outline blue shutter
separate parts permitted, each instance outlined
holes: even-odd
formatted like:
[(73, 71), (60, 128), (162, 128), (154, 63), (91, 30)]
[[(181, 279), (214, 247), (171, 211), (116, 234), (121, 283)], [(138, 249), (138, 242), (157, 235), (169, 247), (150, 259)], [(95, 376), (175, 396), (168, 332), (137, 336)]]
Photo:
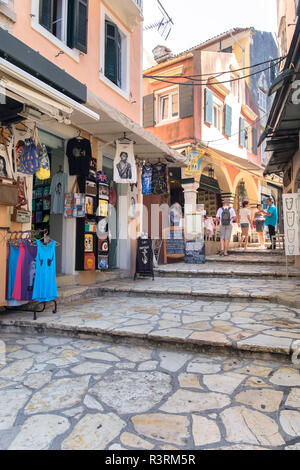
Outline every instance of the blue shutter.
[(225, 104), (225, 118), (224, 133), (226, 136), (231, 137), (232, 125), (232, 109), (229, 105)]
[(40, 0), (39, 9), (39, 23), (44, 27), (51, 32), (52, 32), (52, 28), (53, 8), (53, 0)]
[(240, 119), (240, 131), (239, 144), (243, 147), (245, 147), (245, 121), (241, 116)]
[(258, 141), (257, 136), (258, 138), (257, 130), (256, 128), (252, 128), (252, 134), (253, 150), (253, 154), (258, 155)]
[(205, 90), (205, 122), (209, 124), (212, 124), (213, 122), (213, 93), (207, 87)]

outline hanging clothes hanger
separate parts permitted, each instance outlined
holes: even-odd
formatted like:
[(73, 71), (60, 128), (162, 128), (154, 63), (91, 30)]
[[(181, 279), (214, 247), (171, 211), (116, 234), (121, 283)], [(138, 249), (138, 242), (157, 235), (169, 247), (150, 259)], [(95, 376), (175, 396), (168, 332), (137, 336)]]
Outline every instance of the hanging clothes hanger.
[(83, 140), (84, 139), (81, 134), (81, 130), (78, 130), (77, 137), (76, 135), (76, 140)]
[(59, 165), (59, 170), (58, 168), (57, 174), (63, 173), (63, 170), (62, 165)]
[(122, 143), (122, 142), (125, 143), (125, 142), (128, 143), (134, 143), (132, 144), (136, 145), (136, 142), (131, 140), (131, 139), (126, 136), (126, 132), (124, 132), (123, 135), (123, 137), (119, 138), (118, 141)]

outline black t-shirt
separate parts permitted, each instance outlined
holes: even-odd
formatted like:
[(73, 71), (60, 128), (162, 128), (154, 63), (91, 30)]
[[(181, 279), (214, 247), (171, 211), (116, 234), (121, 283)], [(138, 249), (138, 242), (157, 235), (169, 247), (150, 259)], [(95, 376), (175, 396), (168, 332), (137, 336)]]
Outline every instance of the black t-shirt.
[(80, 139), (74, 138), (69, 140), (67, 146), (67, 154), (69, 162), (69, 175), (75, 175), (88, 176), (90, 169), (90, 162), (92, 157), (92, 153), (90, 141), (86, 139)]

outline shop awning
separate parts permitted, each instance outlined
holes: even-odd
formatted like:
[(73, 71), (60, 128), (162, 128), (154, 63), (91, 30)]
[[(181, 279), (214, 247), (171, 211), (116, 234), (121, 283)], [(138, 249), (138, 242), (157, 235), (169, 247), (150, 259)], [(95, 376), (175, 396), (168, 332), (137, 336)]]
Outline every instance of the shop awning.
[(83, 119), (77, 119), (75, 123), (77, 127), (81, 128), (100, 140), (105, 145), (109, 144), (114, 146), (114, 141), (123, 136), (124, 131), (128, 137), (136, 142), (134, 148), (135, 154), (138, 158), (153, 161), (158, 161), (158, 159), (172, 167), (182, 167), (187, 166), (188, 162), (187, 157), (174, 150), (141, 126), (88, 90), (87, 105), (96, 112), (101, 115), (101, 120), (99, 123), (93, 122), (88, 123)]
[(0, 58), (0, 85), (3, 89), (2, 92), (6, 90), (7, 95), (11, 98), (49, 115), (57, 119), (66, 117), (71, 120), (80, 118), (90, 121), (99, 121), (100, 117), (98, 113), (96, 113), (85, 106), (72, 99), (21, 69), (12, 64), (4, 59)]
[(253, 173), (254, 176), (261, 177), (263, 173), (264, 168), (246, 159), (232, 155), (218, 149), (208, 147), (205, 148), (206, 154), (210, 155), (213, 157), (219, 158), (223, 161), (237, 168)]

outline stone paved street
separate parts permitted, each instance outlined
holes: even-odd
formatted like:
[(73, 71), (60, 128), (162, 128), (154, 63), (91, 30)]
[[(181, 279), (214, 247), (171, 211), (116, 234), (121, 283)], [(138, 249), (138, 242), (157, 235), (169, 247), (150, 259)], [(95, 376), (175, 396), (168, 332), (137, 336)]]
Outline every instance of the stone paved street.
[[(289, 359), (293, 351), (293, 344), (300, 340), (300, 310), (276, 304), (246, 301), (241, 303), (227, 300), (222, 301), (216, 300), (206, 301), (195, 298), (187, 299), (177, 299), (150, 297), (133, 297), (122, 294), (99, 298), (67, 306), (60, 306), (55, 315), (49, 310), (38, 315), (38, 319), (33, 321), (32, 314), (24, 312), (18, 313), (0, 314), (0, 328), (23, 328), (23, 331), (43, 331), (48, 334), (54, 332), (71, 336), (78, 335), (102, 336), (118, 339), (122, 338), (163, 343), (172, 343), (182, 349), (197, 348), (203, 350), (213, 347), (216, 352), (226, 349), (230, 352), (274, 353)], [(139, 281), (136, 286), (143, 285), (144, 281)]]
[(183, 449), (300, 449), (300, 367), (280, 363), (197, 354), (114, 344), (107, 342), (45, 336), (2, 334), (1, 339), (5, 342), (7, 363), (0, 366), (0, 449), (151, 449), (156, 450)]

